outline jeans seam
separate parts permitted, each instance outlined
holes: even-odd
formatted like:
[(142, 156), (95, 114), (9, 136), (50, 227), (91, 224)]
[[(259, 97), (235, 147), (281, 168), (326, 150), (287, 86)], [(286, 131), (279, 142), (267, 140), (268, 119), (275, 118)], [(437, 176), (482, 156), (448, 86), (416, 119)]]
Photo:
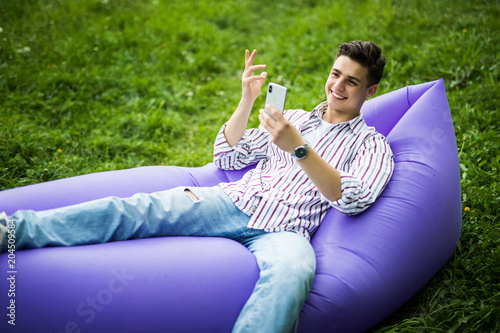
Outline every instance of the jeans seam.
[[(243, 243), (244, 240), (249, 240), (249, 234), (255, 232), (266, 232), (264, 231), (259, 229), (255, 229), (249, 228), (247, 226), (247, 230), (243, 233), (244, 234), (237, 239), (235, 239), (235, 240), (240, 243)], [(258, 235), (259, 234), (256, 234), (254, 235), (251, 236), (254, 237)]]

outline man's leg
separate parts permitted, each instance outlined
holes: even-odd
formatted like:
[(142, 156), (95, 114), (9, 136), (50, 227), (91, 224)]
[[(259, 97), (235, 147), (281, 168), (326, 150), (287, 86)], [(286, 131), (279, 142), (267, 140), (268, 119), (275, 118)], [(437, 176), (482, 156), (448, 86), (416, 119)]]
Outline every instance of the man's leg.
[(207, 188), (190, 188), (181, 187), (170, 190), (148, 194), (141, 193), (128, 198), (111, 197), (46, 211), (37, 212), (31, 211), (18, 211), (10, 218), (15, 220), (16, 244), (17, 248), (29, 248), (42, 247), (50, 245), (61, 246), (67, 246), (107, 242), (128, 239), (161, 236), (191, 235), (196, 236), (217, 236), (233, 238), (247, 230), (248, 216), (241, 212), (237, 208), (219, 187)]
[(232, 332), (264, 332), (275, 333), (279, 332), (290, 333), (310, 290), (315, 275), (316, 261), (314, 250), (308, 241), (301, 235), (291, 232), (279, 232), (275, 233), (260, 233), (243, 244), (255, 254), (260, 270), (260, 277), (252, 294), (242, 310)]

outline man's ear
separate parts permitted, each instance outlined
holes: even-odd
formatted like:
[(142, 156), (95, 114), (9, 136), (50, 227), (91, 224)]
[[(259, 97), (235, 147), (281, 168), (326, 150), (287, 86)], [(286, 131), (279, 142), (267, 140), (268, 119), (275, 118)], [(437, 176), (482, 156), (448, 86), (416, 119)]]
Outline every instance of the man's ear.
[(366, 98), (367, 99), (371, 97), (376, 93), (378, 86), (379, 85), (376, 84), (372, 85), (372, 86), (368, 88), (368, 90)]

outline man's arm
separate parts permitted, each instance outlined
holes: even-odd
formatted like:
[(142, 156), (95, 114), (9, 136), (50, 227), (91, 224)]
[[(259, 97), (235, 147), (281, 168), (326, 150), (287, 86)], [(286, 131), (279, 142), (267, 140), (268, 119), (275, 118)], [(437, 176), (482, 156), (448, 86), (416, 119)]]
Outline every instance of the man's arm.
[[(303, 159), (298, 161), (299, 164), (319, 191), (330, 201), (335, 201), (342, 198), (341, 181), (340, 172), (330, 165), (310, 147), (307, 156)], [(275, 143), (279, 148), (293, 155), (295, 148), (305, 143), (302, 136), (297, 130), (277, 109), (270, 105), (265, 106), (274, 116), (276, 120), (270, 117), (264, 110), (260, 109), (259, 119), (266, 130), (268, 130), (271, 137), (271, 141)]]
[[(385, 138), (379, 135), (363, 144), (363, 153), (357, 154), (353, 164), (353, 168), (347, 173), (336, 169), (330, 165), (320, 156), (311, 149), (306, 157), (298, 162), (309, 178), (324, 197), (330, 201), (332, 206), (338, 210), (347, 214), (357, 214), (370, 206), (377, 198), (388, 183), (394, 169), (393, 156), (389, 145)], [(269, 132), (270, 138), (279, 148), (289, 153), (293, 154), (296, 147), (303, 144), (304, 140), (295, 127), (277, 110), (271, 106), (266, 106), (277, 120), (272, 119), (264, 110), (260, 110), (259, 118), (264, 128)]]
[(341, 180), (341, 176), (339, 171), (330, 165), (313, 150), (310, 148), (307, 156), (303, 159), (298, 161), (298, 163), (305, 172), (316, 187), (329, 201), (336, 201), (342, 198)]
[(247, 49), (245, 52), (245, 69), (242, 75), (242, 97), (235, 111), (227, 123), (224, 132), (225, 137), (229, 145), (232, 147), (238, 143), (244, 134), (253, 105), (260, 93), (263, 84), (267, 76), (267, 72), (263, 72), (259, 75), (254, 75), (254, 71), (266, 68), (266, 65), (253, 65), (257, 52), (255, 49), (251, 54)]

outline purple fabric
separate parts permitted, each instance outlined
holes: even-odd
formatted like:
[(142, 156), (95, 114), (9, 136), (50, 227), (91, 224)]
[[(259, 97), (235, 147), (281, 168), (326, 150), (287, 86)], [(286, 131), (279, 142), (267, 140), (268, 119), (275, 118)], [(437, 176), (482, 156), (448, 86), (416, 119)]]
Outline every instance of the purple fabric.
[[(312, 290), (301, 314), (299, 332), (361, 332), (376, 324), (402, 305), (430, 280), (452, 255), (461, 231), (460, 176), (455, 136), (443, 80), (403, 88), (367, 101), (362, 110), (367, 123), (387, 136), (395, 155), (395, 172), (387, 188), (371, 208), (358, 216), (346, 216), (332, 209), (312, 239), (312, 243), (317, 255), (317, 271)], [(239, 312), (252, 290), (259, 273), (255, 260), (250, 252), (234, 241), (218, 238), (170, 237), (128, 241), (68, 248), (48, 248), (16, 252), (16, 327), (9, 325), (6, 316), (9, 290), (7, 254), (0, 255), (0, 306), (2, 310), (1, 331), (86, 332), (229, 332)], [(91, 174), (13, 189), (0, 192), (0, 208), (9, 214), (19, 209), (48, 209), (112, 195), (129, 196), (137, 192), (151, 192), (184, 185), (207, 186), (240, 178), (245, 171), (223, 171), (209, 164), (199, 168), (165, 167), (147, 167)]]

